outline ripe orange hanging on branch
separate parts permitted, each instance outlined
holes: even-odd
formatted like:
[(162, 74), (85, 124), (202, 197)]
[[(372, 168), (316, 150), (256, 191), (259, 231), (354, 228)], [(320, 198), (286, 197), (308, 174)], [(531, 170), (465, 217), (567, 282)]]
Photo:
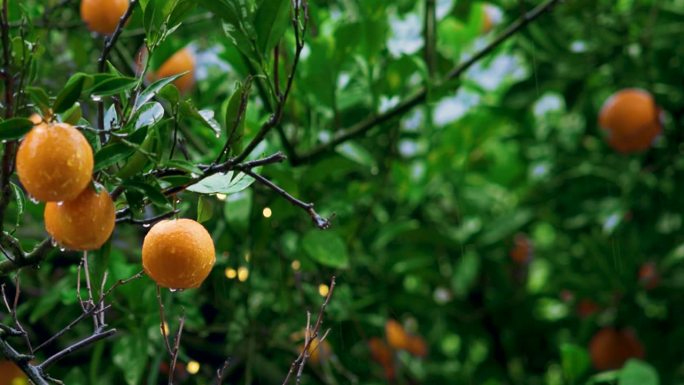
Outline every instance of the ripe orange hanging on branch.
[(195, 82), (194, 69), (195, 71), (195, 57), (189, 48), (185, 47), (174, 54), (161, 65), (154, 76), (154, 77), (158, 79), (172, 76), (187, 72), (187, 73), (174, 81), (174, 85), (178, 88), (181, 93), (186, 93), (191, 90)]
[(18, 150), (16, 160), (17, 173), (22, 184), (30, 196), (40, 201), (49, 202), (67, 201), (76, 197), (83, 191), (91, 180), (94, 163), (92, 148), (82, 133), (72, 126), (64, 123), (39, 123), (26, 136), (21, 143)]
[(44, 216), (46, 230), (60, 246), (73, 250), (97, 250), (111, 237), (115, 224), (116, 216), (114, 204), (108, 192), (103, 189), (99, 193), (88, 187), (75, 199), (64, 202), (48, 202), (45, 207)]
[(591, 360), (595, 368), (599, 370), (604, 370), (619, 369), (629, 358), (644, 358), (644, 352), (643, 345), (630, 330), (619, 330), (612, 328), (603, 328), (596, 333), (592, 338), (589, 345)]
[(82, 0), (80, 8), (81, 18), (91, 31), (106, 35), (112, 34), (116, 30), (121, 18), (126, 12), (129, 6), (129, 0)]
[(215, 262), (215, 250), (213, 241), (210, 235), (204, 227), (196, 221), (188, 219), (163, 220), (154, 225), (145, 237), (142, 252), (142, 260), (144, 271), (160, 286), (171, 289), (183, 289), (199, 287), (209, 274)]
[(608, 144), (618, 152), (631, 153), (643, 151), (649, 148), (655, 139), (662, 131), (662, 125), (660, 121), (661, 111), (651, 94), (646, 91), (638, 89), (624, 89), (612, 95), (604, 104), (600, 112), (599, 121), (600, 126), (606, 131)]

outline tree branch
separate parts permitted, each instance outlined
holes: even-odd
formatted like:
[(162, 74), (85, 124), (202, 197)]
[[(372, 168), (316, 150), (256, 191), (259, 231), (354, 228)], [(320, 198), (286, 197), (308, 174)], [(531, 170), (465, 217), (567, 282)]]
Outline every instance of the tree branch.
[[(296, 165), (312, 162), (321, 158), (338, 145), (346, 141), (364, 134), (374, 128), (397, 117), (401, 116), (427, 100), (427, 87), (422, 87), (413, 95), (398, 105), (382, 114), (370, 117), (337, 134), (331, 141), (320, 145), (301, 155), (291, 160), (291, 164)], [(459, 77), (474, 65), (530, 23), (557, 5), (562, 0), (548, 0), (522, 16), (505, 30), (496, 38), (481, 50), (452, 69), (440, 85), (443, 85)]]

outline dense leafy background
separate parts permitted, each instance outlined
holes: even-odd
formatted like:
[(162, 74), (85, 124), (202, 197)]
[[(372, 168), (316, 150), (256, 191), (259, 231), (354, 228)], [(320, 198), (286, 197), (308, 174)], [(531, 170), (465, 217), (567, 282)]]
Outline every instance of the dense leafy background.
[[(683, 0), (568, 0), (500, 46), (457, 80), (429, 90), (426, 103), (312, 160), (266, 167), (259, 171), (296, 196), (315, 203), (322, 215), (335, 214), (332, 230), (316, 230), (305, 213), (258, 184), (227, 196), (179, 194), (181, 217), (200, 217), (213, 236), (219, 256), (216, 267), (202, 288), (164, 296), (172, 329), (182, 311), (188, 317), (180, 361), (198, 360), (201, 372), (183, 380), (188, 384), (206, 384), (227, 355), (233, 358), (229, 383), (279, 384), (296, 355), (298, 343), (290, 337), (304, 328), (306, 310), (320, 305), (319, 287), (336, 274), (338, 283), (326, 320), (333, 357), (305, 370), (304, 383), (386, 383), (382, 368), (371, 361), (367, 343), (371, 337), (383, 337), (386, 319), (396, 318), (429, 343), (429, 356), (419, 359), (400, 351), (396, 384), (520, 384), (631, 383), (655, 369), (664, 385), (684, 382), (682, 311), (684, 276), (682, 124), (684, 117), (684, 46), (679, 43), (684, 29)], [(161, 40), (164, 7), (177, 7), (168, 22), (184, 22), (158, 45), (149, 62), (153, 70), (178, 49), (189, 44), (197, 56), (196, 88), (176, 102), (172, 90), (159, 96), (160, 105), (149, 104), (139, 126), (157, 130), (159, 160), (168, 159), (173, 123), (178, 121), (183, 148), (193, 164), (213, 162), (226, 140), (224, 110), (238, 80), (272, 71), (272, 49), (281, 38), (281, 77), (292, 64), (294, 37), (289, 24), (289, 1), (145, 1), (145, 12), (135, 12), (109, 59), (119, 72), (113, 81), (77, 95), (85, 125), (96, 127), (95, 94), (116, 95), (133, 85), (135, 56), (143, 43)], [(280, 127), (300, 156), (331, 138), (336, 132), (391, 108), (427, 83), (429, 70), (423, 59), (422, 26), (424, 1), (311, 0), (307, 41)], [(156, 384), (165, 381), (157, 368), (167, 358), (161, 341), (154, 283), (146, 278), (116, 290), (108, 320), (121, 331), (114, 339), (64, 360), (50, 372), (70, 384)], [(96, 74), (103, 39), (89, 33), (80, 21), (75, 0), (47, 15), (57, 1), (11, 1), (10, 20), (28, 19), (24, 49), (33, 50), (29, 85), (57, 98), (75, 73)], [(500, 31), (539, 1), (491, 0), (497, 22), (492, 32), (484, 32), (484, 2), (437, 0), (436, 79), (492, 40)], [(48, 336), (76, 317), (80, 311), (75, 292), (77, 254), (55, 251), (38, 269), (24, 269), (20, 316), (37, 336)], [(628, 156), (617, 154), (605, 144), (597, 124), (598, 111), (607, 96), (624, 87), (640, 87), (652, 92), (665, 114), (664, 133), (647, 153)], [(599, 375), (586, 364), (586, 347), (593, 333), (605, 324), (633, 328), (645, 346), (647, 364), (632, 361), (624, 371)], [(120, 223), (110, 244), (91, 257), (97, 279), (108, 269), (111, 279), (125, 278), (140, 270), (140, 247), (146, 228)], [(158, 181), (115, 177), (136, 148), (120, 146), (98, 154), (108, 187), (127, 185), (121, 204), (137, 205), (145, 195), (153, 201), (146, 214), (162, 213), (170, 203), (158, 195)], [(44, 237), (41, 205), (21, 200), (11, 203), (5, 226), (28, 247)], [(264, 76), (255, 77), (245, 127), (245, 144), (267, 118), (273, 104)], [(508, 256), (517, 233), (526, 233), (535, 247), (530, 263), (518, 265)], [(654, 261), (663, 280), (650, 291), (637, 278), (641, 264)], [(275, 129), (252, 156), (267, 155), (284, 148)], [(585, 318), (577, 314), (577, 302), (592, 298), (601, 310)], [(91, 325), (83, 323), (56, 345), (89, 333)], [(21, 117), (36, 111), (27, 103)], [(23, 43), (16, 37), (15, 56)]]

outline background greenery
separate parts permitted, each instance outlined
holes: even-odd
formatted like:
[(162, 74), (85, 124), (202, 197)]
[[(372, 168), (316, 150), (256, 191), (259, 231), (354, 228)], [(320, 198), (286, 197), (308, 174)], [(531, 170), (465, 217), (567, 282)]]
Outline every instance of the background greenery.
[[(306, 44), (282, 122), (253, 153), (253, 158), (284, 150), (294, 162), (264, 167), (259, 171), (297, 197), (314, 202), (322, 216), (335, 215), (331, 230), (316, 230), (306, 213), (259, 184), (227, 196), (179, 194), (181, 216), (201, 219), (216, 241), (217, 265), (201, 289), (165, 295), (171, 330), (181, 312), (187, 316), (180, 361), (198, 361), (199, 374), (181, 376), (184, 384), (207, 384), (226, 356), (232, 357), (228, 384), (279, 384), (299, 351), (292, 335), (304, 329), (307, 308), (315, 312), (323, 299), (319, 292), (334, 274), (338, 282), (324, 322), (333, 356), (304, 370), (304, 384), (387, 384), (382, 367), (370, 359), (368, 339), (383, 336), (385, 321), (395, 318), (426, 340), (430, 352), (424, 359), (397, 352), (397, 384), (566, 384), (591, 383), (674, 384), (684, 383), (683, 344), (684, 241), (682, 230), (684, 163), (682, 143), (684, 116), (684, 0), (567, 0), (502, 44), (453, 82), (433, 83), (490, 42), (503, 30), (540, 1), (437, 1), (436, 47), (432, 69), (423, 58), (423, 1), (310, 0)], [(109, 58), (121, 76), (134, 77), (134, 57), (146, 39), (153, 42), (164, 31), (149, 12), (179, 7), (169, 22), (184, 21), (155, 50), (150, 60), (153, 70), (180, 47), (189, 45), (195, 53), (197, 83), (184, 106), (160, 95), (165, 117), (145, 123), (159, 131), (160, 159), (168, 156), (173, 121), (178, 119), (182, 144), (193, 164), (213, 162), (227, 137), (222, 114), (237, 82), (257, 74), (246, 115), (245, 144), (268, 117), (271, 106), (264, 74), (272, 75), (272, 48), (284, 32), (280, 46), (282, 77), (292, 65), (294, 36), (288, 23), (288, 0), (152, 1), (134, 13)], [(49, 372), (69, 384), (154, 384), (166, 381), (157, 368), (167, 359), (159, 331), (159, 316), (153, 281), (144, 278), (115, 290), (107, 320), (120, 331), (114, 338), (62, 361)], [(10, 1), (10, 21), (18, 24), (25, 17), (25, 48), (33, 49), (29, 85), (55, 97), (75, 72), (95, 74), (103, 40), (81, 24), (76, 1)], [(26, 327), (44, 340), (80, 314), (75, 291), (78, 254), (55, 251), (38, 267), (21, 270), (23, 294), (18, 312)], [(597, 123), (599, 109), (608, 95), (627, 86), (648, 89), (665, 112), (664, 133), (645, 154), (622, 156), (606, 146)], [(632, 362), (622, 371), (598, 374), (587, 363), (587, 344), (593, 333), (606, 324), (632, 328), (646, 347), (645, 362)], [(143, 226), (119, 224), (109, 245), (91, 256), (96, 281), (108, 269), (111, 281), (139, 272)], [(428, 83), (427, 102), (311, 159), (302, 156), (340, 131), (389, 109)], [(11, 204), (4, 224), (27, 248), (44, 238), (42, 206), (21, 198)], [(530, 261), (520, 265), (509, 257), (517, 234), (527, 234), (534, 247)], [(639, 267), (653, 261), (662, 280), (651, 290), (638, 278)], [(78, 101), (87, 125), (96, 126), (96, 104), (85, 92)], [(91, 331), (86, 321), (46, 350), (51, 353)], [(134, 206), (151, 191), (129, 188), (119, 201)], [(591, 298), (600, 309), (587, 317), (577, 313), (578, 302)], [(109, 171), (124, 165), (134, 150), (110, 156)], [(148, 216), (161, 213), (170, 204), (163, 199), (144, 210)], [(484, 31), (485, 6), (496, 16), (494, 30)], [(241, 16), (233, 21), (221, 7), (237, 4)], [(15, 54), (23, 42), (13, 27)], [(110, 189), (124, 182), (112, 177), (107, 184)], [(27, 103), (20, 116), (36, 110)], [(145, 180), (155, 190), (160, 182)], [(11, 275), (0, 279), (12, 286)]]

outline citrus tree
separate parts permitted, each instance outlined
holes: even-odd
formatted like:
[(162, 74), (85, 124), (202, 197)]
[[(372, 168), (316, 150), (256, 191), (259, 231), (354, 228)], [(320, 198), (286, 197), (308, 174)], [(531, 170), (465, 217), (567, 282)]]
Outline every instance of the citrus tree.
[(0, 140), (0, 285), (0, 384), (289, 384), (652, 384), (682, 382), (679, 301), (683, 270), (681, 126), (684, 118), (684, 49), (677, 43), (684, 21), (683, 0), (495, 0), (489, 1), (215, 0), (0, 0)]

